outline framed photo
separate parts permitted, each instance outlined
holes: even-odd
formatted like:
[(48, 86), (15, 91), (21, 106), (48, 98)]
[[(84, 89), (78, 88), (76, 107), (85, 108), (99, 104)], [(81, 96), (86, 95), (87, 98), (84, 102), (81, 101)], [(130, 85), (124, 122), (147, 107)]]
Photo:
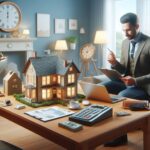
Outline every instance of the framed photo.
[(69, 30), (77, 30), (78, 28), (78, 24), (77, 19), (69, 19)]
[(37, 37), (49, 37), (50, 35), (50, 15), (48, 14), (42, 14), (38, 13), (37, 16)]
[(55, 33), (65, 33), (65, 19), (55, 19)]

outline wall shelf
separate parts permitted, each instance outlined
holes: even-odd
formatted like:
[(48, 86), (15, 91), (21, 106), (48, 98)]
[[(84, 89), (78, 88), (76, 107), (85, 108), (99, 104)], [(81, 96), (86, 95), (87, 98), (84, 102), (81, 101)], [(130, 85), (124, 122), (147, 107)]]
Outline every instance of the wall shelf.
[(32, 57), (32, 53), (34, 49), (33, 46), (33, 42), (37, 39), (35, 38), (0, 38), (0, 52), (18, 52), (25, 51), (26, 53), (26, 59), (28, 59), (31, 55)]

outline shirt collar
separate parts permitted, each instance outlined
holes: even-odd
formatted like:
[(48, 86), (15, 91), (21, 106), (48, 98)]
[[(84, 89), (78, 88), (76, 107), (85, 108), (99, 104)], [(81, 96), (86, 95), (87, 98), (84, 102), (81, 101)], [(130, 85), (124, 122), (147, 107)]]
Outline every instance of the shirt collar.
[(137, 43), (140, 41), (141, 37), (141, 32), (138, 32), (134, 39), (130, 40), (131, 43), (133, 41)]

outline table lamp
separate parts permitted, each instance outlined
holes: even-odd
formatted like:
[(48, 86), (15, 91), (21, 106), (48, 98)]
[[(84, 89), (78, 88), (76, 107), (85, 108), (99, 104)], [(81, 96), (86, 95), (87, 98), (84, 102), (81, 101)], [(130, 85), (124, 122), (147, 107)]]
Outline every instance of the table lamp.
[(25, 38), (29, 38), (30, 32), (30, 30), (28, 29), (24, 29), (23, 31), (23, 35)]
[(62, 51), (68, 50), (67, 44), (66, 40), (57, 40), (55, 46), (55, 50)]
[[(106, 34), (106, 31), (99, 30), (97, 31), (96, 32), (94, 40), (94, 44), (99, 44), (100, 46), (100, 51), (101, 49), (100, 53), (102, 54), (103, 57), (103, 45), (107, 43), (108, 41)], [(98, 53), (98, 55), (99, 55), (99, 54)], [(98, 57), (98, 59), (99, 59), (99, 58)], [(102, 65), (101, 64), (101, 66), (102, 66)]]

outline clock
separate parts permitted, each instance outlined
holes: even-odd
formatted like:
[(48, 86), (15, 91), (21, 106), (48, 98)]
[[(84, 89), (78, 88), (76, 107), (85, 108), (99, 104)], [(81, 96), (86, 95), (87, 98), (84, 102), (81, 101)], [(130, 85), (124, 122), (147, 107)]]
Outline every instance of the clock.
[(95, 59), (93, 59), (93, 58), (95, 51), (95, 46), (93, 44), (89, 43), (88, 43), (84, 45), (83, 45), (80, 50), (81, 66), (81, 70), (80, 68), (83, 77), (84, 77), (91, 74), (92, 76), (94, 72), (92, 70), (92, 73), (89, 72), (91, 72), (90, 68), (93, 64), (94, 70), (96, 73), (97, 75), (98, 71), (97, 73), (97, 68), (95, 63)]
[(0, 29), (4, 31), (9, 32), (17, 30), (21, 22), (22, 16), (21, 17), (21, 12), (19, 8), (15, 3), (6, 1), (7, 2), (4, 2), (0, 3)]
[(84, 45), (83, 45), (80, 50), (80, 56), (83, 61), (87, 61), (93, 57), (95, 50), (95, 46), (93, 44), (89, 43), (88, 43)]

